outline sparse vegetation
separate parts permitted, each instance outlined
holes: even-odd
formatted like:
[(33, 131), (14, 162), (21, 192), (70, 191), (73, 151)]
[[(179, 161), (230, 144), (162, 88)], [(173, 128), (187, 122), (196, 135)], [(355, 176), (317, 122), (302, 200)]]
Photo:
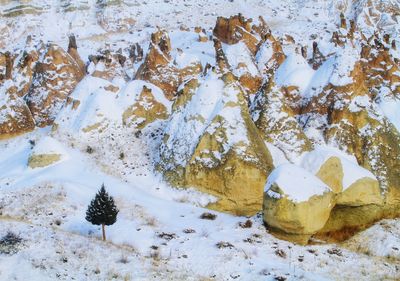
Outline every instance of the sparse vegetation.
[(343, 255), (341, 250), (337, 248), (330, 248), (332, 249), (328, 249), (327, 252), (328, 253), (332, 255), (342, 256)]
[(216, 247), (220, 249), (227, 248), (231, 249), (234, 248), (234, 245), (229, 242), (221, 241), (217, 243), (216, 246)]
[(158, 233), (158, 237), (166, 240), (169, 241), (176, 238), (176, 234), (172, 233), (167, 233), (163, 232), (159, 234)]
[(197, 232), (193, 229), (187, 228), (189, 229), (184, 229), (183, 232), (184, 233), (188, 234)]
[(19, 251), (19, 245), (22, 243), (23, 239), (18, 235), (10, 231), (8, 231), (0, 240), (0, 253), (3, 254), (13, 254)]
[(202, 214), (201, 214), (200, 218), (202, 219), (211, 220), (215, 220), (217, 216), (217, 215), (212, 213), (206, 212)]
[(286, 259), (287, 255), (285, 251), (280, 249), (277, 249), (275, 252), (276, 255), (282, 258)]
[(94, 151), (94, 150), (91, 146), (87, 146), (86, 151), (88, 154), (92, 154)]
[(240, 222), (239, 225), (241, 228), (251, 228), (252, 226), (252, 221), (248, 219), (249, 220), (247, 220), (244, 222)]

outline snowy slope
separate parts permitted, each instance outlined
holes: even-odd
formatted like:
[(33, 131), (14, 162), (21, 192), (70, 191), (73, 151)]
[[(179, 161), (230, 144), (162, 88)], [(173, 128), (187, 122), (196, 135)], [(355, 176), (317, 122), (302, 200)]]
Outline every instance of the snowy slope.
[[(56, 118), (57, 130), (47, 127), (13, 139), (0, 141), (0, 240), (9, 229), (18, 234), (23, 240), (17, 252), (11, 255), (0, 252), (0, 280), (280, 280), (396, 280), (400, 278), (399, 255), (400, 220), (388, 220), (377, 224), (342, 244), (326, 244), (318, 240), (308, 246), (300, 246), (277, 239), (266, 230), (260, 214), (247, 218), (211, 211), (218, 216), (213, 221), (199, 218), (205, 212), (211, 212), (204, 207), (216, 198), (192, 189), (181, 190), (170, 187), (154, 169), (162, 136), (160, 132), (167, 128), (180, 142), (169, 143), (177, 163), (184, 166), (204, 131), (214, 132), (211, 123), (217, 113), (238, 124), (235, 128), (228, 127), (231, 136), (226, 144), (226, 152), (235, 144), (247, 141), (238, 111), (222, 109), (233, 95), (225, 92), (222, 81), (212, 74), (203, 79), (192, 100), (171, 120), (158, 120), (141, 130), (123, 127), (122, 115), (138, 98), (143, 86), (151, 89), (155, 99), (171, 111), (172, 102), (167, 100), (159, 88), (144, 81), (130, 81), (139, 66), (134, 64), (124, 75), (110, 81), (90, 76), (82, 80), (70, 97), (80, 103), (78, 111), (66, 106)], [(132, 44), (139, 43), (146, 52), (151, 33), (160, 25), (169, 31), (172, 47), (171, 58), (180, 69), (200, 60), (203, 67), (208, 63), (215, 66), (215, 52), (212, 41), (198, 43), (198, 34), (183, 29), (201, 26), (209, 37), (217, 17), (241, 13), (257, 22), (259, 14), (263, 16), (277, 38), (293, 37), (295, 44), (281, 43), (288, 57), (278, 70), (274, 81), (280, 86), (297, 86), (304, 99), (315, 97), (326, 84), (341, 85), (351, 82), (349, 76), (360, 50), (345, 48), (344, 52), (329, 56), (318, 70), (314, 71), (295, 48), (301, 45), (311, 46), (313, 41), (321, 41), (319, 48), (325, 54), (342, 51), (330, 42), (331, 32), (336, 30), (340, 11), (358, 22), (366, 35), (377, 26), (398, 40), (399, 30), (398, 18), (381, 5), (398, 5), (398, 1), (337, 0), (333, 1), (299, 0), (278, 1), (270, 0), (203, 0), (97, 1), (93, 0), (35, 1), (0, 1), (0, 50), (23, 50), (27, 35), (32, 35), (34, 41), (54, 42), (66, 49), (69, 34), (76, 34), (79, 54), (85, 62), (102, 47), (127, 55)], [(294, 201), (303, 201), (316, 194), (322, 194), (328, 188), (313, 175), (328, 157), (339, 156), (346, 171), (342, 182), (345, 188), (361, 177), (376, 177), (358, 166), (355, 159), (331, 147), (304, 154), (291, 165), (281, 150), (271, 144), (267, 144), (276, 166), (280, 166), (269, 180), (269, 187), (275, 181), (282, 183)], [(117, 223), (107, 228), (108, 242), (100, 241), (101, 229), (85, 221), (85, 209), (103, 182), (121, 210)], [(243, 43), (223, 47), (229, 62), (238, 76), (245, 72), (258, 76), (272, 55), (270, 46), (264, 46), (254, 62)], [(381, 91), (379, 107), (399, 131), (400, 125), (398, 100)], [(31, 154), (43, 154), (61, 152), (63, 160), (38, 170), (27, 167)], [(295, 184), (316, 186), (308, 193), (291, 189)], [(321, 139), (320, 132), (311, 130), (306, 133), (316, 139)], [(248, 219), (253, 223), (249, 229), (241, 227)], [(93, 126), (101, 131), (82, 130)], [(280, 173), (287, 166), (292, 173)], [(191, 132), (182, 138), (181, 131)], [(370, 2), (382, 4), (370, 7)]]

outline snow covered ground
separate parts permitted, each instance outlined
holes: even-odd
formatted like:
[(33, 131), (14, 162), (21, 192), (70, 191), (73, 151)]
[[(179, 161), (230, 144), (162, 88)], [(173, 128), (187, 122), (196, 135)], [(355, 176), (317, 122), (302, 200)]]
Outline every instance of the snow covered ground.
[[(30, 169), (26, 164), (34, 146), (30, 140), (39, 140), (50, 133), (47, 128), (14, 139), (0, 142), (1, 155), (0, 166), (2, 173), (0, 184), (0, 239), (10, 230), (23, 239), (15, 254), (0, 253), (0, 280), (129, 280), (284, 280), (279, 278), (290, 280), (382, 280), (395, 280), (400, 277), (399, 255), (400, 231), (400, 220), (387, 220), (376, 225), (343, 244), (318, 244), (307, 246), (300, 246), (277, 239), (266, 231), (260, 215), (249, 218), (233, 216), (212, 211), (217, 215), (215, 220), (200, 219), (201, 214), (209, 211), (201, 206), (213, 199), (207, 196), (168, 187), (152, 171), (149, 165), (140, 165), (138, 175), (132, 174), (128, 177), (107, 174), (103, 171), (95, 153), (90, 154), (68, 146), (61, 148), (68, 156), (64, 160), (45, 168)], [(102, 242), (100, 228), (93, 226), (84, 219), (87, 206), (103, 182), (120, 210), (117, 223), (106, 228), (108, 241)], [(136, 161), (145, 163), (145, 151), (135, 156)], [(249, 229), (242, 226), (248, 218), (253, 224)], [(197, 202), (191, 202), (190, 198), (197, 198)]]
[[(192, 190), (179, 190), (169, 187), (153, 169), (151, 153), (157, 145), (148, 131), (135, 138), (130, 132), (115, 132), (115, 138), (102, 139), (92, 138), (75, 140), (58, 137), (61, 147), (50, 147), (53, 141), (40, 142), (51, 134), (49, 127), (8, 141), (0, 141), (0, 240), (9, 230), (23, 238), (15, 253), (3, 253), (0, 245), (0, 280), (225, 280), (400, 280), (400, 220), (384, 220), (342, 244), (322, 244), (315, 240), (315, 245), (300, 246), (277, 239), (266, 231), (260, 214), (250, 218), (233, 216), (212, 211), (216, 216), (215, 220), (200, 219), (202, 214), (210, 211), (202, 207), (215, 198)], [(214, 60), (214, 50), (211, 42), (200, 44), (195, 33), (179, 32), (179, 28), (200, 26), (210, 33), (218, 16), (230, 16), (239, 12), (256, 20), (261, 14), (278, 37), (289, 33), (297, 42), (310, 45), (311, 40), (331, 38), (328, 32), (336, 29), (339, 4), (349, 1), (318, 1), (233, 0), (172, 0), (126, 1), (129, 5), (124, 11), (114, 8), (104, 11), (103, 16), (112, 18), (116, 15), (133, 18), (136, 22), (131, 29), (114, 31), (99, 25), (94, 1), (64, 1), (73, 3), (88, 2), (89, 9), (78, 12), (60, 12), (62, 5), (52, 5), (52, 1), (35, 1), (44, 6), (45, 12), (39, 15), (25, 15), (23, 19), (0, 17), (0, 45), (1, 49), (14, 50), (24, 46), (27, 35), (32, 34), (34, 40), (53, 41), (66, 48), (70, 32), (76, 34), (80, 56), (86, 61), (88, 56), (107, 44), (114, 51), (138, 42), (145, 48), (155, 27), (160, 26), (169, 30), (174, 51), (172, 56), (177, 58), (176, 48), (182, 48), (189, 57), (176, 62), (184, 66), (194, 53), (203, 65)], [(101, 241), (101, 230), (85, 221), (85, 209), (103, 182), (120, 210), (117, 223), (107, 228), (107, 242)], [(61, 160), (47, 167), (33, 169), (28, 167), (28, 159), (32, 153), (53, 150), (63, 152)], [(3, 1), (0, 6), (2, 14), (15, 1)], [(92, 143), (93, 153), (86, 153), (86, 143)], [(294, 57), (292, 63), (299, 66), (299, 72), (304, 70)], [(382, 110), (391, 113), (391, 103)], [(252, 225), (248, 228), (243, 227), (248, 218)], [(349, 6), (347, 15), (354, 11)], [(307, 68), (308, 77), (313, 73)], [(294, 81), (281, 81), (283, 84)]]

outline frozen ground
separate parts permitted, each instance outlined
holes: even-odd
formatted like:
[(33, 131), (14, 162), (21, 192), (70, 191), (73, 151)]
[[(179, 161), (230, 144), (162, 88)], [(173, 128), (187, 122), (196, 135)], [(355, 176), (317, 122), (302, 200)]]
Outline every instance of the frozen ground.
[[(46, 128), (8, 141), (0, 141), (0, 239), (11, 230), (23, 239), (13, 253), (5, 254), (0, 246), (0, 280), (221, 280), (400, 280), (400, 220), (384, 220), (342, 244), (319, 244), (303, 247), (276, 239), (265, 230), (261, 216), (237, 217), (215, 212), (216, 220), (204, 220), (199, 217), (208, 210), (202, 207), (214, 198), (192, 190), (176, 190), (166, 185), (154, 171), (151, 152), (156, 148), (157, 141), (150, 141), (152, 135), (145, 131), (137, 138), (130, 131), (115, 132), (115, 138), (100, 139), (99, 135), (86, 139), (70, 140), (58, 136), (64, 156), (62, 161), (45, 168), (32, 169), (27, 166), (29, 156), (35, 150), (30, 140), (39, 145), (42, 138), (50, 134), (50, 129)], [(53, 41), (66, 48), (68, 34), (74, 33), (77, 38), (80, 55), (85, 60), (98, 49), (107, 45), (113, 50), (124, 49), (137, 41), (147, 48), (149, 36), (157, 25), (169, 30), (174, 50), (190, 48), (185, 54), (200, 53), (195, 34), (179, 32), (180, 27), (202, 26), (210, 33), (217, 16), (229, 16), (239, 12), (256, 20), (259, 15), (263, 16), (277, 36), (290, 34), (297, 42), (311, 46), (313, 40), (330, 38), (328, 31), (335, 30), (338, 19), (337, 7), (349, 1), (335, 1), (213, 0), (196, 1), (175, 0), (123, 1), (129, 4), (121, 11), (116, 5), (101, 12), (101, 16), (112, 20), (117, 16), (135, 19), (135, 24), (127, 30), (107, 29), (100, 25), (95, 1), (59, 1), (67, 3), (87, 2), (89, 9), (72, 12), (62, 12), (62, 5), (52, 5), (58, 1), (33, 1), (44, 9), (42, 14), (11, 18), (0, 17), (0, 49), (17, 49), (24, 46), (27, 35), (34, 35), (34, 40)], [(108, 242), (100, 240), (101, 230), (91, 225), (84, 219), (87, 206), (103, 182), (121, 210), (117, 223), (107, 229)], [(214, 58), (212, 43), (204, 43), (209, 45), (205, 54), (199, 56), (203, 65)], [(16, 1), (0, 1), (1, 12), (14, 5)], [(94, 153), (86, 153), (87, 143), (93, 143)], [(241, 226), (248, 218), (253, 225), (247, 229)], [(384, 110), (391, 112), (391, 102)], [(351, 16), (351, 8), (346, 8), (347, 14)], [(126, 156), (119, 160), (121, 152)]]
[[(9, 230), (19, 235), (23, 239), (15, 254), (0, 253), (0, 280), (94, 280), (235, 280), (273, 280), (282, 276), (290, 280), (372, 280), (395, 280), (400, 277), (399, 245), (400, 241), (400, 220), (389, 220), (381, 222), (341, 245), (329, 244), (324, 245), (300, 246), (276, 239), (265, 230), (260, 216), (251, 217), (252, 227), (246, 228), (239, 226), (248, 219), (214, 212), (217, 216), (215, 220), (200, 219), (201, 214), (208, 211), (200, 206), (212, 198), (168, 187), (151, 171), (150, 166), (142, 165), (139, 175), (132, 174), (128, 177), (112, 176), (103, 172), (96, 155), (68, 147), (62, 147), (69, 156), (64, 160), (46, 168), (32, 169), (26, 166), (32, 150), (29, 140), (37, 140), (50, 133), (47, 128), (9, 141), (1, 141), (0, 146), (1, 154), (0, 167), (2, 174), (0, 184), (0, 238)], [(84, 218), (87, 206), (102, 182), (115, 198), (120, 211), (117, 223), (107, 228), (108, 242), (101, 242), (101, 230), (86, 222)], [(134, 157), (138, 161), (146, 156), (139, 154)], [(190, 198), (198, 198), (197, 202), (190, 202)]]

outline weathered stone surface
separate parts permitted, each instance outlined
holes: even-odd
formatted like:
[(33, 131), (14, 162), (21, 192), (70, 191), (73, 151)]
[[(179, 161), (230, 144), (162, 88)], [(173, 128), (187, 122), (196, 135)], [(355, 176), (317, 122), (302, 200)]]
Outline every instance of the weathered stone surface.
[(309, 238), (323, 228), (329, 218), (332, 209), (334, 205), (334, 195), (326, 185), (316, 177), (305, 170), (291, 164), (288, 164), (280, 166), (270, 174), (266, 185), (264, 195), (263, 212), (264, 222), (270, 227), (272, 232), (283, 238), (291, 240), (300, 243), (307, 243)]
[(128, 107), (123, 113), (122, 117), (124, 125), (133, 125), (140, 129), (144, 128), (145, 126), (159, 119), (167, 119), (169, 115), (169, 111), (166, 105), (156, 99), (150, 88), (148, 88), (144, 85), (140, 94), (137, 98), (134, 104)]
[(247, 20), (240, 14), (228, 18), (220, 17), (217, 18), (217, 21), (213, 31), (214, 36), (215, 36), (224, 43), (229, 44), (235, 44), (242, 40), (247, 46), (252, 53), (255, 54), (257, 50), (258, 40), (252, 32), (251, 19)]
[(257, 52), (255, 57), (258, 68), (263, 77), (265, 83), (272, 80), (274, 76), (276, 71), (279, 67), (284, 61), (286, 57), (283, 51), (281, 43), (269, 32), (265, 34), (259, 44)]
[(339, 193), (336, 199), (336, 204), (339, 205), (354, 206), (354, 207), (366, 205), (370, 204), (381, 205), (383, 204), (383, 197), (381, 193), (381, 190), (379, 186), (379, 182), (375, 179), (369, 178), (361, 178), (352, 184), (343, 191)]
[(37, 155), (33, 155), (29, 157), (28, 162), (28, 166), (33, 169), (36, 168), (40, 168), (48, 166), (59, 161), (61, 156), (58, 154), (41, 154)]
[[(168, 127), (166, 128), (164, 142), (161, 146), (161, 160), (159, 166), (168, 181), (177, 186), (188, 187), (195, 187), (202, 191), (209, 193), (217, 197), (218, 201), (208, 207), (241, 215), (254, 214), (261, 209), (263, 188), (266, 178), (273, 166), (271, 157), (265, 145), (260, 137), (247, 109), (247, 103), (236, 79), (231, 73), (227, 73), (221, 77), (212, 73), (202, 82), (194, 81), (188, 84), (176, 100)], [(214, 114), (212, 108), (218, 110)]]
[(295, 118), (295, 113), (290, 106), (288, 106), (288, 100), (285, 96), (283, 90), (273, 85), (273, 82), (266, 82), (257, 94), (251, 106), (251, 113), (254, 121), (264, 140), (274, 145), (283, 151), (287, 159), (292, 160), (292, 161), (303, 153), (312, 149), (312, 145)]
[(104, 50), (101, 50), (99, 54), (89, 56), (89, 60), (90, 62), (88, 66), (88, 72), (91, 76), (101, 78), (112, 82), (114, 78), (121, 78), (125, 80), (129, 80), (125, 73), (124, 66), (126, 59), (123, 55), (116, 53), (112, 53), (107, 49)]
[(328, 158), (325, 162), (319, 169), (316, 175), (319, 178), (326, 184), (329, 186), (334, 193), (341, 193), (343, 189), (343, 169), (342, 164), (340, 158), (333, 156)]
[(47, 47), (43, 60), (36, 64), (35, 72), (32, 84), (25, 99), (38, 127), (43, 127), (52, 124), (57, 114), (65, 102), (67, 98), (84, 75), (79, 66), (71, 56), (62, 49), (56, 45), (50, 43)]
[(23, 99), (12, 93), (8, 93), (5, 91), (5, 87), (0, 87), (0, 139), (7, 139), (31, 131), (35, 128), (35, 123), (30, 111)]
[(51, 137), (44, 137), (37, 143), (33, 149), (31, 154), (28, 160), (28, 166), (33, 169), (38, 168), (43, 168), (56, 163), (60, 161), (66, 159), (67, 155), (64, 149), (60, 143), (56, 140)]
[(163, 90), (167, 98), (171, 100), (174, 96), (178, 87), (180, 80), (177, 67), (171, 63), (171, 57), (170, 53), (171, 49), (171, 43), (167, 32), (163, 30), (159, 30), (152, 34), (148, 53), (143, 64), (141, 65), (136, 74), (136, 79), (144, 80), (154, 84)]

